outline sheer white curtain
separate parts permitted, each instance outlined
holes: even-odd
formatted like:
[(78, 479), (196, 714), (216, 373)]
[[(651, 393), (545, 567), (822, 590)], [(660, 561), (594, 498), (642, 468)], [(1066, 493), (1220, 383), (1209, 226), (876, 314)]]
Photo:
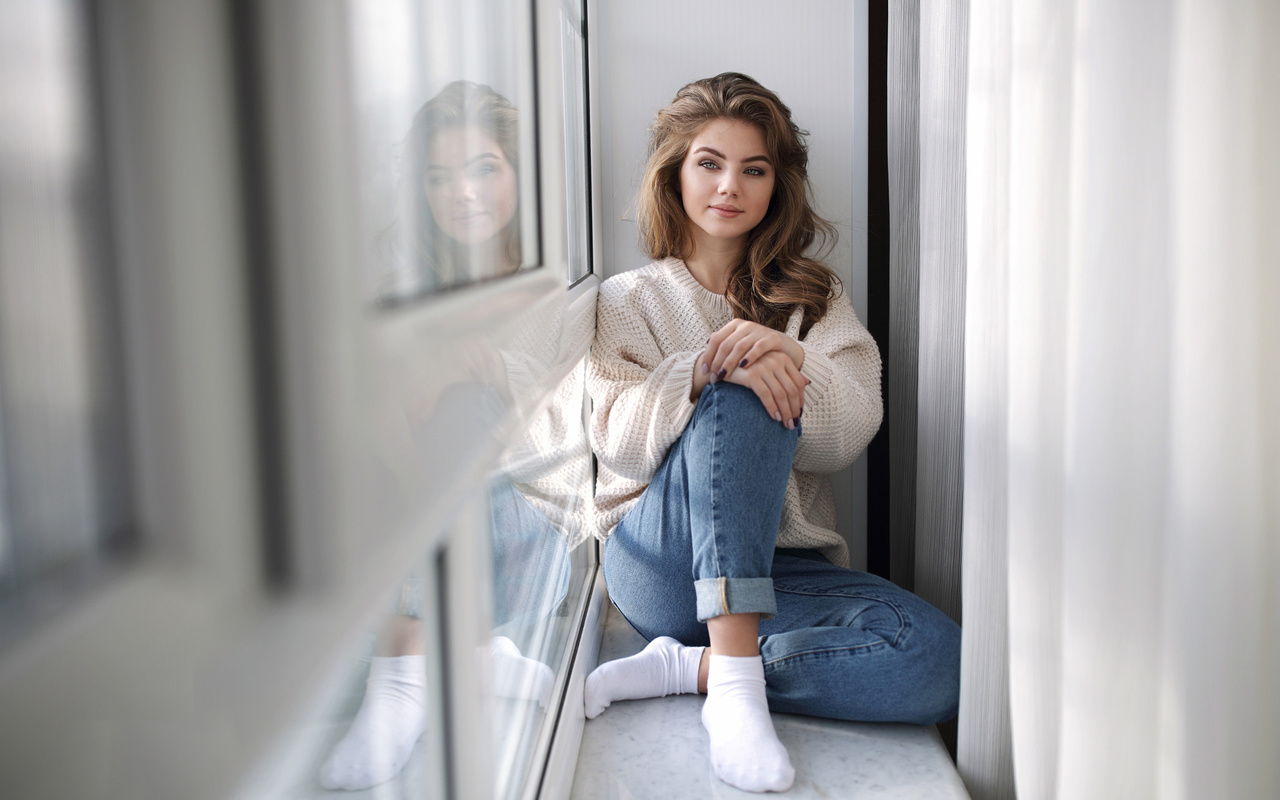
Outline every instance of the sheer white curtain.
[[(972, 0), (968, 35), (965, 524), (965, 669), (959, 751), (960, 769), (977, 797), (1058, 798), (1280, 798), (1280, 323), (1280, 160), (1280, 58), (1280, 5), (1273, 0), (1146, 2), (1103, 0)], [(1012, 776), (1007, 775), (1009, 743), (982, 732), (1002, 729), (1011, 730)]]

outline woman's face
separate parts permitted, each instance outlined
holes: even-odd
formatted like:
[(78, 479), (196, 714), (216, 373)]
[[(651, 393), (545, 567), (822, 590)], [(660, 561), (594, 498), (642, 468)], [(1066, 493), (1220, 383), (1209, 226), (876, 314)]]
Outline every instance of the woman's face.
[(515, 170), (496, 140), (489, 133), (474, 127), (443, 129), (429, 141), (425, 187), (428, 205), (439, 228), (449, 237), (464, 244), (480, 244), (491, 240), (513, 220), (517, 204), (517, 180)]
[(693, 138), (681, 167), (680, 182), (683, 205), (696, 241), (705, 237), (721, 240), (742, 240), (765, 216), (772, 196), (775, 179), (774, 167), (769, 160), (763, 134), (756, 126), (737, 120), (720, 118), (710, 121)]

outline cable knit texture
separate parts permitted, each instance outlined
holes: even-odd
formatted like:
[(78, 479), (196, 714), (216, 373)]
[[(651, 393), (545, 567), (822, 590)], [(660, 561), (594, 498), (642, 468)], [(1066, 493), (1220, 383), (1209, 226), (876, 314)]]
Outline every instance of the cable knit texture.
[[(599, 463), (594, 513), (596, 535), (603, 540), (635, 503), (690, 420), (695, 404), (690, 399), (694, 365), (710, 336), (733, 318), (726, 299), (703, 288), (679, 259), (667, 259), (608, 279), (601, 285), (597, 308), (597, 328), (588, 368), (588, 390), (593, 402), (591, 441)], [(806, 354), (801, 372), (813, 382), (806, 388), (801, 435), (786, 492), (777, 547), (818, 550), (834, 564), (848, 566), (847, 546), (836, 531), (835, 505), (828, 475), (852, 463), (878, 430), (882, 416), (881, 363), (876, 343), (858, 319), (845, 294), (831, 301), (827, 314), (812, 326), (802, 343)], [(787, 324), (786, 334), (798, 340), (802, 312), (795, 311)]]

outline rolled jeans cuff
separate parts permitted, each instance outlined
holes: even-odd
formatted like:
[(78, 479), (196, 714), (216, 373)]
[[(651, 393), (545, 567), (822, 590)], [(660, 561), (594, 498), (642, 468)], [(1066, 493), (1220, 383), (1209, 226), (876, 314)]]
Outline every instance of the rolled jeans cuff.
[(719, 578), (697, 579), (694, 584), (696, 593), (698, 622), (702, 622), (710, 618), (728, 614), (747, 613), (759, 613), (764, 619), (774, 618), (777, 608), (772, 579), (768, 577), (758, 578)]

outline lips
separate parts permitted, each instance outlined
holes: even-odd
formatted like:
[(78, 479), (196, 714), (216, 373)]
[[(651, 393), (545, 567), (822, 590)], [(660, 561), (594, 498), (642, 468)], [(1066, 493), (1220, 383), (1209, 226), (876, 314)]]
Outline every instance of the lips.
[(713, 205), (709, 208), (718, 215), (727, 218), (732, 218), (744, 214), (743, 210), (732, 206), (724, 205)]

